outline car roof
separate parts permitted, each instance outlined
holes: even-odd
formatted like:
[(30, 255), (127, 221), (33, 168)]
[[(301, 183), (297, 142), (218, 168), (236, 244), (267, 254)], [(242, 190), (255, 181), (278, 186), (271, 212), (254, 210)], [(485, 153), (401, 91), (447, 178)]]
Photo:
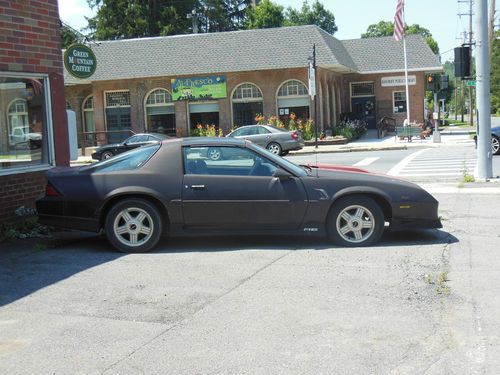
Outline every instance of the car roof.
[(230, 145), (235, 146), (243, 146), (248, 142), (241, 139), (221, 137), (189, 137), (187, 138), (182, 138), (182, 146), (199, 146), (203, 145), (210, 146), (222, 146), (226, 145), (226, 146)]

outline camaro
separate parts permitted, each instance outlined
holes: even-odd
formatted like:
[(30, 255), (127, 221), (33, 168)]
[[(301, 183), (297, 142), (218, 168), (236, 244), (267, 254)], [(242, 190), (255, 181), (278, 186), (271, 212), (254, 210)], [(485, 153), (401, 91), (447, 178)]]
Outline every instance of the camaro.
[[(165, 140), (160, 143), (142, 147), (91, 165), (77, 168), (57, 167), (47, 172), (46, 196), (36, 202), (40, 221), (45, 224), (97, 232), (104, 229), (110, 243), (117, 249), (124, 252), (145, 252), (154, 248), (161, 236), (222, 235), (303, 234), (325, 236), (340, 246), (366, 246), (377, 243), (386, 227), (392, 230), (441, 228), (441, 224), (438, 214), (438, 201), (416, 184), (384, 175), (372, 174), (358, 168), (317, 165), (297, 165), (247, 141), (228, 138), (186, 138)], [(207, 156), (207, 149), (218, 146), (222, 151), (221, 157), (215, 161)]]

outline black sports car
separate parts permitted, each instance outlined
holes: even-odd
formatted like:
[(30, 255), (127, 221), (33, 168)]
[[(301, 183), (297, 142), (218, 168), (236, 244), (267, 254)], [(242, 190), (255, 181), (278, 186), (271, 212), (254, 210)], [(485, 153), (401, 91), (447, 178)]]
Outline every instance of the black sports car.
[(128, 138), (120, 143), (108, 144), (100, 147), (96, 149), (94, 153), (92, 153), (91, 158), (98, 160), (102, 160), (107, 159), (121, 153), (149, 144), (156, 143), (169, 138), (168, 136), (163, 134), (157, 133), (153, 133), (149, 134), (136, 134)]
[[(154, 248), (163, 233), (172, 236), (200, 235), (271, 234), (297, 234), (326, 235), (335, 243), (344, 246), (364, 246), (373, 244), (380, 238), (387, 223), (392, 230), (411, 229), (440, 228), (441, 224), (438, 214), (438, 202), (427, 192), (415, 184), (383, 175), (371, 174), (358, 168), (325, 166), (298, 166), (248, 141), (226, 138), (188, 138), (169, 140), (134, 150), (95, 164), (78, 168), (58, 167), (47, 172), (48, 183), (45, 197), (36, 202), (41, 223), (96, 232), (104, 228), (111, 245), (123, 252), (144, 252)], [(206, 150), (211, 147), (231, 148), (217, 160), (208, 159)]]

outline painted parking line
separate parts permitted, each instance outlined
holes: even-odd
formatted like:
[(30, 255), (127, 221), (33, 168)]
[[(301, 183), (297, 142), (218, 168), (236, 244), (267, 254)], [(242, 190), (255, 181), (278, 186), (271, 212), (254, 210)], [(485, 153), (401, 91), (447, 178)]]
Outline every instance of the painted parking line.
[(371, 164), (377, 160), (381, 158), (379, 157), (368, 157), (364, 159), (353, 165), (354, 166), (366, 166)]

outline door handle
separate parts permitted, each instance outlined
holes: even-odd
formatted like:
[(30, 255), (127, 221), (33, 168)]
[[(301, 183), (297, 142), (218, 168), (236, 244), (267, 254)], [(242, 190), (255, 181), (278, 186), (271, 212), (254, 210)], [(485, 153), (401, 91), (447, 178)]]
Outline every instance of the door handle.
[(205, 189), (205, 185), (191, 185), (191, 189), (196, 190), (201, 190)]

